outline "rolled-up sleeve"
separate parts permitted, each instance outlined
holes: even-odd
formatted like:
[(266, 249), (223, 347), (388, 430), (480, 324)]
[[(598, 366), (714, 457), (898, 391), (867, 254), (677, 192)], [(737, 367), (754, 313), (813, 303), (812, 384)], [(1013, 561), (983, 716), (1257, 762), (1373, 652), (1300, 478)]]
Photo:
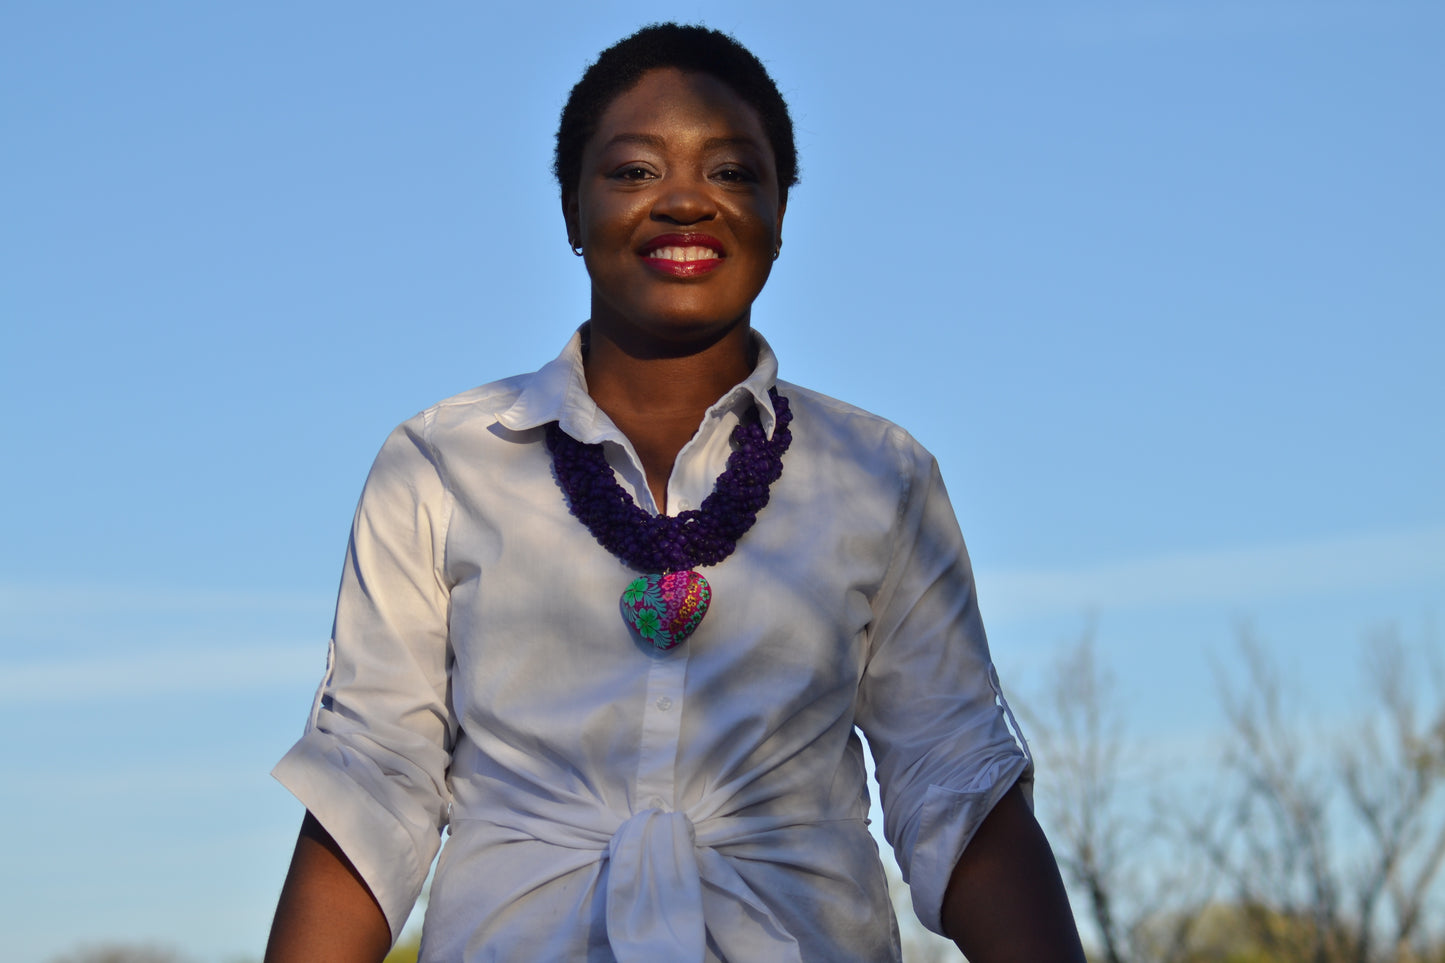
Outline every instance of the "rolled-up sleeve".
[(860, 689), (858, 721), (874, 755), (884, 814), (884, 830), (912, 892), (915, 911), (927, 928), (941, 933), (940, 913), (945, 890), (960, 855), (992, 807), (1016, 782), (1031, 783), (1033, 764), (1020, 734), (1017, 738), (991, 661), (966, 548), (934, 459), (901, 431), (895, 439), (900, 465), (900, 494), (894, 556), (875, 600), (867, 663)]
[(341, 582), (327, 668), (304, 735), (274, 769), (273, 775), (306, 806), (354, 864), (384, 911), (395, 939), (416, 900), (438, 846), (450, 803), (446, 777), (456, 725), (448, 706), (448, 589), (445, 572), (446, 531), (452, 503), (425, 435), (426, 416), (419, 416), (392, 432), (374, 463), (355, 516)]

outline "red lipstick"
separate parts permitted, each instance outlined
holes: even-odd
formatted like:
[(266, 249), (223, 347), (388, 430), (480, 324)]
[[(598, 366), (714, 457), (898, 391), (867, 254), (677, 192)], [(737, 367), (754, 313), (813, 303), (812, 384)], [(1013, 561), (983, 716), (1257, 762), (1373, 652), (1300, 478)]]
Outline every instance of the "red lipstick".
[(708, 273), (719, 266), (725, 256), (723, 245), (719, 240), (709, 235), (698, 233), (670, 233), (657, 236), (646, 241), (638, 251), (648, 266), (662, 273), (677, 277), (694, 277)]

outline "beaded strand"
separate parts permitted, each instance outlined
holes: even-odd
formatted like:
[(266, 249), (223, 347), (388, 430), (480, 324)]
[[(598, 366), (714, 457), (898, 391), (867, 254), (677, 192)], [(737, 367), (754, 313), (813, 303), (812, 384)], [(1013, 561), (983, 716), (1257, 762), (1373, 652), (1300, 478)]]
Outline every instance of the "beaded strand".
[(772, 388), (769, 392), (777, 418), (772, 438), (768, 439), (755, 409), (732, 431), (731, 442), (735, 446), (712, 492), (699, 507), (674, 516), (652, 515), (641, 508), (618, 482), (600, 444), (583, 444), (565, 433), (555, 421), (547, 426), (547, 443), (552, 455), (557, 481), (566, 496), (570, 511), (603, 546), (634, 570), (645, 572), (673, 572), (719, 563), (734, 552), (738, 540), (752, 527), (760, 510), (769, 502), (771, 484), (782, 475), (782, 456), (791, 443), (790, 425), (792, 417), (787, 399)]

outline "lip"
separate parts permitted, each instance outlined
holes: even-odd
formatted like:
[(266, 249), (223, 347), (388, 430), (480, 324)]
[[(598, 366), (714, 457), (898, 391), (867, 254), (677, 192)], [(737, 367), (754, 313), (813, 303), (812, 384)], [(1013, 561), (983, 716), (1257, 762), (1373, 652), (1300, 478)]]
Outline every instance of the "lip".
[(653, 252), (666, 247), (706, 247), (714, 251), (719, 259), (727, 255), (722, 242), (709, 234), (690, 233), (669, 233), (656, 236), (643, 243), (637, 252), (646, 258)]
[[(710, 273), (721, 265), (725, 256), (725, 251), (721, 242), (713, 236), (699, 233), (671, 233), (656, 236), (647, 241), (637, 250), (648, 267), (664, 275), (680, 278), (696, 277)], [(702, 247), (710, 249), (714, 253), (713, 257), (683, 261), (654, 256), (656, 252), (671, 247)]]

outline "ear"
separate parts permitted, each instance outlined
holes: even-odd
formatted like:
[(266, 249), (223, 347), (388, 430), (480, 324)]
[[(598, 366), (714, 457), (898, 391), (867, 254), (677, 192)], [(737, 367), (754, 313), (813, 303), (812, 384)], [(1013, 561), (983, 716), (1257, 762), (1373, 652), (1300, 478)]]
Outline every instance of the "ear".
[(571, 245), (579, 244), (581, 240), (579, 205), (575, 191), (563, 192), (561, 199), (561, 205), (569, 243)]
[(782, 231), (787, 202), (785, 197), (779, 201), (775, 232), (775, 247), (781, 247), (782, 241)]

